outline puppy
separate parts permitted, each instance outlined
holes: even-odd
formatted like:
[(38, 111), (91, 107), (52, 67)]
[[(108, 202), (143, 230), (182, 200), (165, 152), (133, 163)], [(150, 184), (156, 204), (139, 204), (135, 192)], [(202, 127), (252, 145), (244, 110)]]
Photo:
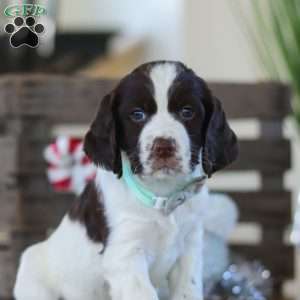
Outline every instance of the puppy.
[(236, 136), (228, 126), (220, 101), (213, 96), (204, 81), (182, 63), (170, 61), (158, 61), (144, 64), (122, 79), (116, 88), (101, 101), (100, 108), (85, 138), (84, 147), (87, 154), (98, 167), (96, 180), (88, 185), (80, 198), (76, 201), (55, 232), (46, 241), (28, 248), (22, 256), (14, 291), (17, 300), (85, 300), (156, 300), (160, 299), (185, 300), (203, 300), (202, 284), (203, 249), (203, 218), (208, 202), (208, 191), (204, 184), (205, 179), (235, 160), (238, 152)]

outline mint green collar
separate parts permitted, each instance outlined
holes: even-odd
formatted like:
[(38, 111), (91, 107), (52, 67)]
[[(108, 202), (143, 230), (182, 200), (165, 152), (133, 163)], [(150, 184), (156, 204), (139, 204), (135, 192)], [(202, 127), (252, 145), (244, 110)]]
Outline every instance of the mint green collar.
[(148, 189), (138, 181), (132, 171), (129, 161), (126, 159), (122, 158), (122, 170), (123, 174), (122, 177), (131, 191), (135, 194), (136, 198), (146, 206), (160, 210), (164, 213), (167, 214), (171, 213), (174, 209), (183, 203), (192, 196), (196, 193), (195, 188), (197, 186), (199, 190), (199, 186), (204, 184), (206, 176), (197, 177), (193, 179), (187, 183), (183, 186), (177, 189), (172, 193), (168, 196), (158, 196)]

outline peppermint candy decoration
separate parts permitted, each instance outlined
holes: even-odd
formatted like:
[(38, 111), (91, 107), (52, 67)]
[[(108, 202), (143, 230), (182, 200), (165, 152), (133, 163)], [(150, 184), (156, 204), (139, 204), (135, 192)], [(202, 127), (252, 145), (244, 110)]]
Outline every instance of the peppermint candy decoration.
[(53, 143), (46, 147), (44, 153), (44, 157), (48, 164), (47, 173), (49, 181), (55, 190), (56, 191), (74, 192), (76, 194), (80, 194), (88, 182), (94, 179), (96, 174), (96, 168), (83, 151), (83, 144), (81, 139), (62, 136), (60, 136)]

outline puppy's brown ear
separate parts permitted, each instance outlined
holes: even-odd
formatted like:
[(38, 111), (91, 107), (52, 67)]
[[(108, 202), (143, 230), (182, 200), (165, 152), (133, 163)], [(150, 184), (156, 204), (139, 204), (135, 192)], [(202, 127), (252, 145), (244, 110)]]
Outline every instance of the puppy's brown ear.
[(202, 161), (204, 170), (209, 177), (215, 172), (225, 167), (231, 163), (237, 158), (238, 154), (238, 145), (236, 136), (230, 128), (228, 123), (220, 101), (216, 97), (212, 97), (207, 111), (208, 115), (205, 136), (205, 140), (203, 150), (203, 154)]
[(120, 177), (121, 177), (122, 173), (121, 160), (121, 154), (117, 138), (117, 126), (115, 117), (114, 108), (114, 97), (113, 92), (112, 94), (106, 95), (100, 103), (100, 107), (95, 119), (92, 123), (90, 128), (84, 139), (84, 150), (88, 157), (97, 165), (103, 167), (108, 170), (112, 171)]

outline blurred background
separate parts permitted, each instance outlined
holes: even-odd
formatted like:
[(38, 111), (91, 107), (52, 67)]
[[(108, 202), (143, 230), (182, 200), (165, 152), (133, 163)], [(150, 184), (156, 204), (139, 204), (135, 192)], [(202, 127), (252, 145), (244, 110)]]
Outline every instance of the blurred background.
[[(42, 43), (37, 51), (29, 51), (26, 47), (21, 49), (11, 49), (6, 35), (2, 30), (1, 43), (1, 58), (7, 57), (1, 64), (1, 72), (7, 72), (17, 70), (52, 72), (74, 72), (95, 60), (99, 61), (97, 73), (107, 72), (103, 75), (119, 77), (141, 62), (156, 59), (169, 59), (182, 60), (191, 66), (200, 74), (207, 79), (228, 80), (256, 80), (266, 78), (261, 66), (257, 63), (255, 54), (249, 43), (248, 37), (241, 29), (241, 25), (234, 15), (236, 8), (232, 9), (230, 1), (197, 1), (167, 0), (163, 2), (156, 0), (145, 3), (132, 0), (126, 0), (121, 2), (105, 0), (96, 1), (49, 0), (42, 0), (37, 2), (47, 7), (47, 17), (40, 19), (47, 28), (44, 35), (41, 35)], [(252, 13), (248, 1), (240, 1), (244, 15), (248, 16)], [(22, 3), (22, 1), (9, 1), (1, 0), (2, 11), (10, 4)], [(3, 27), (9, 19), (2, 14), (1, 23)], [(123, 61), (117, 61), (123, 57)]]
[[(211, 82), (233, 83), (283, 82), (292, 88), (292, 111), (284, 120), (283, 136), (291, 141), (292, 157), (291, 169), (284, 174), (284, 189), (292, 191), (294, 212), (296, 211), (298, 194), (300, 189), (300, 115), (299, 111), (300, 85), (300, 2), (291, 0), (242, 0), (155, 0), (149, 1), (127, 0), (88, 0), (84, 1), (64, 0), (39, 1), (24, 1), (28, 3), (36, 3), (46, 6), (47, 15), (39, 17), (38, 21), (45, 26), (45, 32), (40, 35), (40, 45), (35, 49), (24, 47), (14, 48), (10, 46), (8, 34), (1, 30), (0, 37), (0, 76), (5, 76), (11, 73), (30, 73), (71, 74), (95, 79), (106, 78), (120, 78), (142, 62), (159, 59), (178, 60), (182, 61), (192, 68), (202, 77)], [(243, 186), (244, 190), (256, 190), (263, 184), (259, 175), (256, 171), (249, 171), (242, 175), (234, 173), (216, 176), (211, 184), (212, 188), (226, 189)], [(231, 121), (232, 126), (239, 136), (247, 140), (257, 138), (260, 133), (260, 127), (255, 119)], [(251, 223), (245, 223), (233, 233), (232, 240), (244, 239), (253, 244), (263, 238), (260, 227)], [(300, 281), (300, 254), (296, 261), (296, 277), (286, 283), (284, 289), (289, 297), (299, 297)], [(53, 136), (67, 134), (81, 137), (88, 126), (62, 126), (53, 128)], [(20, 1), (1, 0), (1, 12), (6, 6), (25, 2)], [(1, 13), (0, 28), (13, 21)], [(287, 229), (285, 241), (289, 241), (289, 233)]]

